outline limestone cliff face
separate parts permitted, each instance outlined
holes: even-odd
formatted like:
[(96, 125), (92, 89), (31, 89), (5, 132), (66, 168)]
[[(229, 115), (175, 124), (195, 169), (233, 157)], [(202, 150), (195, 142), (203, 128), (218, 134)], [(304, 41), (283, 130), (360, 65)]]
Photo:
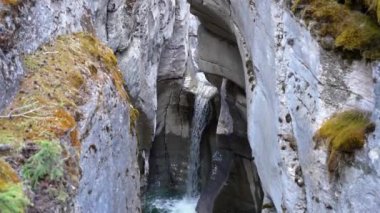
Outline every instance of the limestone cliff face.
[[(84, 1), (4, 1), (0, 2), (1, 18), (1, 43), (0, 106), (2, 114), (11, 115), (2, 117), (0, 123), (12, 122), (16, 125), (18, 121), (7, 121), (13, 117), (11, 105), (24, 108), (15, 104), (14, 97), (31, 97), (24, 93), (19, 82), (30, 81), (30, 69), (26, 68), (22, 55), (31, 54), (48, 42), (54, 42), (56, 36), (78, 32), (85, 32), (96, 36), (112, 49), (118, 57), (122, 75), (113, 73), (99, 81), (91, 83), (92, 87), (80, 87), (88, 93), (79, 98), (80, 106), (69, 113), (76, 119), (75, 135), (81, 146), (76, 150), (65, 146), (66, 151), (75, 156), (77, 162), (69, 167), (76, 171), (73, 185), (64, 185), (71, 195), (60, 202), (57, 198), (37, 189), (32, 189), (36, 196), (29, 197), (30, 202), (42, 211), (117, 212), (141, 212), (140, 193), (140, 172), (138, 166), (138, 149), (149, 145), (154, 133), (156, 105), (156, 82), (157, 70), (164, 42), (171, 37), (175, 20), (175, 11), (188, 11), (188, 6), (183, 8), (181, 1)], [(87, 55), (77, 60), (75, 65), (93, 74), (104, 72), (109, 68), (99, 67)], [(142, 126), (146, 131), (140, 136), (136, 135), (140, 126), (135, 124), (137, 113), (131, 103), (132, 99), (139, 110)], [(1, 148), (6, 151), (2, 157), (9, 160), (19, 156), (10, 155), (7, 150), (13, 150), (13, 144), (8, 145), (11, 141), (4, 141), (2, 136), (2, 143), (8, 144)], [(129, 88), (130, 97), (126, 103), (126, 95), (120, 95), (117, 91), (124, 91), (124, 86)], [(79, 47), (68, 44), (69, 48), (62, 51), (72, 51), (74, 56)], [(56, 64), (57, 68), (51, 68), (63, 72), (68, 68), (63, 64)], [(45, 54), (53, 57), (62, 50), (53, 49)], [(26, 140), (26, 144), (37, 143), (35, 150), (39, 150), (38, 140)], [(62, 143), (68, 140), (59, 134), (56, 139)], [(17, 170), (21, 170), (22, 163), (11, 165)], [(44, 84), (44, 79), (37, 79), (34, 84)], [(87, 54), (91, 55), (93, 50), (90, 46)], [(23, 179), (24, 186), (29, 185), (28, 181)], [(65, 168), (64, 175), (72, 171)], [(70, 127), (65, 134), (75, 130)], [(41, 63), (57, 63), (45, 60)], [(87, 75), (83, 81), (90, 82)], [(66, 164), (72, 162), (64, 158)], [(97, 42), (86, 45), (97, 45)], [(44, 201), (44, 206), (38, 203)], [(61, 94), (66, 97), (67, 93)]]
[[(0, 128), (0, 193), (14, 184), (22, 195), (20, 209), (28, 205), (26, 196), (35, 207), (29, 206), (29, 210), (49, 212), (55, 211), (90, 212), (141, 212), (141, 196), (146, 188), (168, 186), (182, 193), (186, 182), (193, 115), (196, 95), (207, 96), (210, 110), (206, 120), (207, 124), (201, 140), (201, 158), (200, 179), (201, 199), (198, 204), (198, 212), (223, 211), (263, 211), (316, 212), (366, 212), (376, 211), (380, 206), (378, 197), (380, 164), (379, 129), (368, 135), (365, 146), (343, 161), (335, 175), (329, 173), (326, 164), (328, 150), (325, 145), (316, 146), (313, 136), (327, 118), (339, 111), (352, 108), (371, 111), (374, 124), (379, 125), (380, 65), (375, 61), (345, 60), (339, 52), (323, 50), (319, 41), (301, 19), (292, 14), (288, 0), (126, 0), (66, 0), (16, 1), (2, 0), (0, 4)], [(49, 179), (49, 175), (37, 178), (37, 185), (30, 188), (35, 181), (26, 179), (24, 165), (31, 165), (35, 155), (42, 150), (47, 140), (58, 146), (60, 151), (58, 161), (64, 173), (56, 180)], [(45, 191), (48, 184), (55, 186), (56, 192)], [(265, 196), (264, 205), (260, 205), (264, 191)]]
[[(376, 63), (368, 63), (361, 61), (350, 62), (343, 60), (339, 54), (323, 50), (304, 24), (292, 15), (285, 1), (241, 1), (191, 0), (192, 9), (210, 31), (222, 38), (229, 40), (235, 35), (244, 66), (245, 86), (247, 95), (248, 133), (249, 139), (263, 188), (267, 196), (274, 204), (277, 211), (283, 210), (292, 212), (305, 211), (313, 212), (320, 211), (373, 211), (378, 208), (379, 202), (375, 199), (379, 178), (376, 165), (378, 145), (376, 132), (368, 136), (368, 142), (362, 150), (356, 152), (354, 161), (345, 162), (339, 178), (330, 178), (326, 166), (326, 148), (315, 148), (314, 134), (326, 118), (338, 111), (349, 108), (358, 108), (373, 112), (373, 119), (378, 123), (377, 115), (378, 111), (376, 94), (377, 88), (377, 67)], [(222, 66), (225, 60), (213, 62)]]

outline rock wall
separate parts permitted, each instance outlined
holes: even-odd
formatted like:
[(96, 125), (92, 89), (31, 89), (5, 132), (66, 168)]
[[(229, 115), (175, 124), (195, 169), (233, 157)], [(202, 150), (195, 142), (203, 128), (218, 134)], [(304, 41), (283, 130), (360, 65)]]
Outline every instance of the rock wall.
[[(376, 171), (374, 164), (377, 154), (376, 133), (368, 136), (368, 142), (364, 149), (356, 152), (354, 161), (346, 162), (338, 178), (331, 178), (326, 168), (326, 148), (315, 148), (314, 134), (326, 118), (338, 111), (349, 108), (357, 108), (374, 112), (372, 118), (376, 120), (377, 110), (373, 77), (376, 73), (376, 66), (362, 61), (352, 61), (344, 60), (339, 53), (324, 51), (301, 20), (296, 19), (287, 7), (287, 1), (239, 1), (191, 0), (192, 11), (199, 16), (209, 30), (219, 35), (223, 32), (234, 32), (245, 67), (245, 81), (247, 97), (248, 127), (248, 136), (265, 193), (274, 204), (277, 211), (340, 211), (344, 212), (351, 208), (355, 211), (373, 211), (380, 205), (372, 196), (377, 187), (378, 176), (372, 171)], [(363, 187), (363, 181), (370, 183)], [(360, 186), (362, 196), (358, 196)]]
[(244, 91), (232, 82), (215, 75), (207, 75), (211, 83), (218, 86), (220, 94), (214, 98), (212, 117), (201, 144), (203, 149), (201, 153), (202, 162), (201, 169), (201, 178), (203, 179), (200, 198), (197, 205), (198, 212), (260, 212), (263, 198), (263, 194), (256, 168), (247, 137), (246, 107)]
[[(73, 100), (79, 107), (67, 109), (76, 124), (57, 136), (57, 140), (74, 158), (80, 160), (78, 165), (72, 165), (75, 176), (64, 179), (71, 180), (69, 194), (77, 194), (62, 205), (50, 197), (51, 205), (42, 206), (40, 210), (51, 210), (58, 206), (61, 211), (121, 212), (125, 211), (140, 212), (140, 184), (144, 186), (149, 167), (148, 160), (153, 140), (159, 141), (153, 145), (152, 159), (167, 161), (168, 150), (161, 151), (167, 143), (183, 165), (175, 168), (161, 168), (168, 164), (155, 166), (154, 160), (152, 174), (159, 177), (163, 170), (168, 174), (162, 181), (168, 181), (175, 172), (180, 184), (186, 175), (186, 149), (179, 150), (174, 140), (187, 141), (193, 101), (192, 93), (196, 94), (203, 90), (204, 82), (196, 74), (199, 70), (222, 77), (245, 89), (245, 96), (240, 94), (231, 103), (221, 102), (214, 111), (223, 114), (226, 106), (236, 110), (206, 131), (218, 131), (209, 134), (211, 146), (202, 145), (211, 152), (217, 150), (216, 143), (233, 139), (217, 139), (230, 134), (230, 120), (246, 118), (242, 123), (233, 123), (232, 128), (241, 132), (234, 133), (245, 138), (245, 121), (254, 164), (248, 163), (244, 143), (235, 147), (227, 146), (228, 157), (224, 159), (229, 170), (224, 174), (231, 177), (247, 176), (243, 182), (250, 187), (257, 186), (255, 164), (257, 169), (266, 198), (263, 207), (274, 206), (277, 211), (376, 211), (380, 205), (376, 196), (379, 189), (379, 162), (378, 128), (370, 135), (364, 148), (356, 152), (352, 159), (347, 159), (336, 174), (331, 175), (326, 168), (327, 147), (323, 146), (316, 147), (313, 137), (325, 119), (342, 109), (357, 108), (372, 112), (372, 120), (380, 125), (378, 99), (379, 65), (375, 62), (342, 59), (340, 52), (324, 50), (302, 20), (294, 16), (289, 8), (289, 1), (189, 0), (191, 10), (186, 0), (82, 0), (76, 1), (29, 0), (25, 1), (0, 1), (0, 126), (19, 128), (10, 116), (21, 107), (18, 101), (29, 97), (25, 90), (25, 83), (33, 79), (32, 71), (39, 67), (49, 68), (49, 59), (36, 64), (25, 61), (25, 57), (32, 56), (37, 50), (45, 57), (56, 54), (55, 50), (43, 53), (59, 35), (73, 35), (77, 32), (85, 32), (95, 35), (112, 50), (117, 57), (124, 84), (119, 74), (107, 73), (107, 68), (93, 58), (76, 62), (74, 66), (83, 66), (83, 72), (90, 73), (100, 70), (105, 81), (89, 80), (90, 84), (83, 87), (86, 92), (82, 100)], [(21, 165), (40, 149), (35, 139), (26, 138), (24, 149), (28, 151), (20, 155), (12, 155), (7, 151), (15, 149), (14, 144), (1, 147), (1, 157), (21, 175)], [(207, 163), (202, 169), (202, 186), (207, 188), (207, 180), (204, 176), (214, 167), (209, 151), (200, 150)], [(240, 186), (233, 184), (214, 195), (220, 208), (231, 192)], [(261, 195), (257, 187), (249, 189), (254, 203), (250, 203), (246, 209), (257, 208)], [(124, 86), (128, 89), (131, 100), (140, 112), (139, 121), (135, 124), (136, 111), (130, 102), (125, 102), (123, 96)], [(34, 204), (44, 202), (47, 195), (35, 190)], [(81, 143), (80, 150), (75, 146), (65, 146), (73, 141), (70, 137), (78, 138)], [(202, 26), (198, 32), (198, 25), (188, 9), (200, 19)], [(9, 136), (0, 133), (2, 143), (10, 143)], [(93, 49), (85, 49), (86, 57), (94, 56)], [(83, 85), (82, 81), (74, 77), (73, 86)], [(47, 79), (37, 79), (34, 84), (39, 85)], [(74, 91), (68, 90), (63, 97), (69, 96)], [(243, 157), (229, 156), (239, 154), (242, 149)], [(172, 119), (166, 120), (169, 109)], [(29, 135), (31, 127), (24, 129)], [(227, 88), (235, 95), (232, 88)], [(247, 168), (252, 168), (251, 174)]]
[[(138, 125), (133, 124), (136, 112), (131, 105), (121, 103), (121, 98), (116, 96), (111, 82), (105, 85), (97, 85), (98, 87), (80, 109), (81, 114), (78, 123), (78, 136), (81, 143), (80, 160), (81, 175), (79, 185), (70, 190), (77, 192), (77, 196), (70, 199), (70, 207), (61, 204), (66, 211), (97, 212), (140, 212), (140, 176), (137, 164), (137, 153), (149, 147), (154, 134), (155, 124), (155, 115), (157, 107), (156, 92), (157, 69), (161, 60), (161, 51), (164, 44), (172, 35), (177, 14), (188, 14), (188, 5), (183, 1), (168, 0), (164, 1), (84, 1), (47, 1), (4, 1), (0, 2), (1, 18), (1, 40), (0, 109), (4, 109), (18, 92), (19, 81), (28, 78), (28, 72), (24, 71), (21, 55), (32, 53), (44, 43), (54, 40), (59, 35), (85, 31), (83, 32), (93, 33), (113, 50), (118, 57), (120, 67), (130, 94), (140, 112), (140, 117)], [(138, 136), (131, 130), (136, 126)], [(41, 208), (45, 211), (49, 211), (46, 206)], [(54, 202), (55, 197), (51, 200), (45, 202)]]

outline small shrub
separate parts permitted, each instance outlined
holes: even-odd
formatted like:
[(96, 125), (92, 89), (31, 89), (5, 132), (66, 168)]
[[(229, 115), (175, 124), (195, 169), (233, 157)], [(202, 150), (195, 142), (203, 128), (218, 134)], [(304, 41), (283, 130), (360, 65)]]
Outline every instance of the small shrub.
[(63, 175), (63, 160), (61, 159), (61, 155), (62, 149), (58, 143), (53, 141), (40, 141), (39, 146), (40, 144), (40, 150), (30, 158), (22, 168), (22, 174), (24, 178), (28, 179), (34, 188), (38, 182), (43, 179), (46, 178), (52, 181), (58, 181)]
[(366, 138), (366, 134), (374, 131), (375, 127), (374, 123), (371, 122), (370, 117), (370, 113), (358, 110), (350, 110), (342, 112), (336, 114), (326, 121), (322, 126), (317, 132), (314, 137), (318, 142), (323, 139), (328, 142), (328, 146), (329, 154), (327, 159), (329, 170), (333, 171), (337, 162), (336, 156), (340, 156), (340, 154), (347, 153), (352, 153), (356, 150), (362, 148), (365, 142)]

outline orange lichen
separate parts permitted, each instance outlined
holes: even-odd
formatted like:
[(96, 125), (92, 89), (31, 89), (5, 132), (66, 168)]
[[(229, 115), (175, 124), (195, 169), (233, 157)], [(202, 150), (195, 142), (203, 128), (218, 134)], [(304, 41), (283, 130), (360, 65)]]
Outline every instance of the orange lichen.
[(18, 0), (2, 0), (0, 1), (4, 4), (13, 5), (11, 6), (16, 6), (22, 1)]
[(8, 163), (1, 159), (0, 160), (0, 191), (10, 184), (15, 184), (20, 182), (20, 180), (17, 174), (14, 170)]
[(70, 136), (71, 144), (73, 147), (80, 148), (79, 133), (80, 132), (76, 129), (70, 132)]
[(51, 122), (49, 123), (53, 123), (56, 125), (52, 125), (50, 130), (56, 134), (54, 135), (61, 136), (62, 136), (68, 132), (73, 130), (74, 127), (76, 127), (76, 122), (74, 118), (68, 111), (64, 110), (61, 108), (57, 109), (56, 109), (53, 114), (54, 115), (50, 120)]

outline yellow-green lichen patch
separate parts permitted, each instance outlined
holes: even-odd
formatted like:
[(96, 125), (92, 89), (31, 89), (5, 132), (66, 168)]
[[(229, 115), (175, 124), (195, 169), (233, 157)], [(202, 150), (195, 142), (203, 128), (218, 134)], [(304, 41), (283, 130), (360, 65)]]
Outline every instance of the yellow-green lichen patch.
[(9, 164), (4, 161), (5, 160), (0, 159), (0, 209), (2, 213), (20, 213), (24, 211), (29, 202), (23, 191), (23, 187), (17, 174)]
[[(350, 110), (342, 112), (336, 114), (326, 121), (317, 132), (314, 137), (317, 141), (324, 140), (328, 141), (329, 153), (328, 162), (333, 162), (337, 160), (330, 158), (336, 156), (337, 152), (342, 153), (351, 153), (358, 149), (362, 148), (364, 144), (366, 139), (366, 135), (374, 130), (374, 123), (371, 122), (370, 117), (370, 113), (358, 110)], [(328, 168), (332, 167), (330, 164)]]
[[(335, 48), (351, 52), (356, 52), (361, 56), (367, 59), (380, 59), (380, 27), (376, 18), (368, 14), (354, 9), (348, 4), (341, 4), (336, 0), (300, 0), (294, 2), (293, 9), (294, 13), (301, 4), (304, 7), (300, 13), (306, 20), (311, 20), (316, 21), (317, 27), (313, 30), (320, 36), (332, 36), (335, 40)], [(374, 4), (372, 3), (365, 4), (368, 8), (372, 8)], [(376, 8), (378, 6), (376, 2)]]

